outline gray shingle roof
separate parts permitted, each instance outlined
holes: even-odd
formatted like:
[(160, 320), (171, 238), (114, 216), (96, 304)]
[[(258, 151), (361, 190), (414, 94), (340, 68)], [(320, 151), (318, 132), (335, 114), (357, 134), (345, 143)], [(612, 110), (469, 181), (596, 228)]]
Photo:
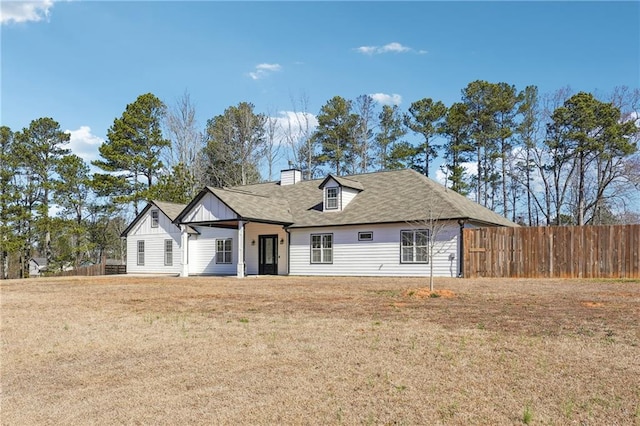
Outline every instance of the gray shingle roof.
[(335, 180), (337, 183), (343, 187), (354, 188), (352, 189), (362, 190), (364, 189), (361, 183), (352, 179), (347, 178), (338, 176), (331, 174), (329, 174), (322, 182), (319, 186), (322, 189), (328, 180), (331, 179)]
[(219, 188), (207, 187), (212, 193), (244, 219), (251, 219), (288, 224), (293, 223), (293, 218), (287, 200), (271, 196), (271, 194), (263, 194), (250, 190), (257, 185), (223, 189)]
[(320, 179), (300, 182), (292, 185), (281, 186), (276, 182), (265, 183), (225, 189), (209, 188), (213, 193), (244, 218), (266, 220), (284, 223), (292, 223), (291, 227), (303, 227), (400, 222), (427, 220), (429, 216), (443, 220), (463, 219), (492, 225), (517, 226), (513, 222), (424, 176), (412, 170), (397, 170), (355, 175), (335, 179), (342, 185), (362, 190), (342, 211), (330, 212), (322, 212), (323, 191), (318, 186), (324, 181)]
[[(186, 206), (185, 204), (181, 204), (161, 201), (153, 200), (152, 199), (151, 203), (156, 205), (173, 223), (177, 217), (178, 217), (179, 213), (183, 211)], [(189, 226), (186, 231), (190, 234), (198, 234), (198, 231)]]
[[(173, 222), (174, 222), (179, 213), (187, 206), (182, 204), (153, 200), (149, 201), (145, 207), (138, 215), (127, 227), (121, 234), (122, 237), (126, 237), (130, 231), (134, 226), (153, 205), (157, 207)], [(198, 231), (189, 226), (187, 230), (189, 234), (198, 234)], [(180, 225), (174, 224), (178, 227)]]
[(172, 222), (178, 215), (187, 205), (168, 202), (153, 200), (152, 203), (156, 205)]

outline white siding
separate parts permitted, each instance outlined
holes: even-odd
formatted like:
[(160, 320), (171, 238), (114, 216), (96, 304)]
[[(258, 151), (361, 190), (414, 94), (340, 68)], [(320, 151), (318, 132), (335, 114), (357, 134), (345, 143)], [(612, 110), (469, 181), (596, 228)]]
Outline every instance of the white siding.
[[(200, 226), (194, 228), (201, 234), (197, 236), (193, 235), (189, 237), (189, 250), (188, 254), (189, 270), (189, 275), (235, 275), (237, 272), (237, 257), (238, 231), (234, 229), (207, 227)], [(232, 262), (229, 264), (216, 264), (216, 239), (227, 239), (232, 238)]]
[[(278, 256), (278, 275), (287, 275), (287, 243), (288, 237), (282, 226), (256, 223), (248, 223), (245, 228), (245, 239), (246, 237), (245, 251), (246, 273), (250, 275), (255, 275), (259, 272), (258, 267), (259, 260), (258, 256), (259, 244), (259, 235), (278, 235), (278, 242), (277, 246)], [(283, 244), (280, 244), (280, 240), (283, 240)], [(252, 241), (255, 241), (255, 245), (252, 245)]]
[(216, 197), (212, 193), (208, 193), (197, 203), (192, 208), (184, 217), (183, 222), (199, 222), (236, 219), (237, 215), (228, 207)]
[(342, 209), (346, 208), (350, 201), (352, 201), (356, 196), (359, 192), (358, 190), (350, 188), (342, 187), (341, 190), (341, 198), (340, 196), (341, 204), (341, 209)]
[(302, 181), (302, 174), (300, 170), (292, 169), (288, 170), (282, 170), (281, 173), (280, 185), (282, 186), (294, 184), (298, 182)]
[[(331, 228), (295, 229), (290, 230), (291, 235), (290, 258), (290, 275), (338, 275), (365, 276), (428, 276), (430, 264), (420, 264), (400, 263), (400, 231), (415, 228), (407, 224), (392, 224), (390, 225), (378, 225), (348, 226)], [(438, 232), (436, 250), (440, 252), (434, 256), (434, 276), (454, 277), (458, 275), (458, 249), (459, 227), (452, 225)], [(310, 259), (310, 235), (317, 233), (333, 233), (333, 264), (311, 264)], [(363, 242), (358, 240), (358, 232), (369, 232), (373, 232), (373, 241)]]
[[(147, 273), (178, 274), (181, 270), (181, 260), (182, 254), (180, 242), (181, 242), (181, 233), (179, 228), (167, 217), (159, 210), (158, 221), (158, 227), (151, 227), (151, 211), (158, 210), (154, 208), (150, 208), (145, 214), (127, 236), (127, 273)], [(165, 266), (164, 248), (166, 239), (171, 239), (173, 242), (173, 265), (169, 266)], [(138, 241), (144, 241), (145, 250), (144, 261), (144, 265), (137, 265), (138, 258), (137, 253)]]

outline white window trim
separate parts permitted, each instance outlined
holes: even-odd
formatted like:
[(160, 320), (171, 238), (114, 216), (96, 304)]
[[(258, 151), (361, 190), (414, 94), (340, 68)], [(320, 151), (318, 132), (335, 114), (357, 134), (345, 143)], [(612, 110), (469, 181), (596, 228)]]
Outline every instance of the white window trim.
[[(328, 210), (335, 210), (339, 209), (339, 205), (340, 187), (329, 187), (325, 188), (325, 209)], [(332, 191), (330, 190), (335, 190), (335, 197), (329, 197), (329, 191)], [(330, 200), (335, 201), (335, 205), (331, 206), (329, 202)]]
[[(310, 234), (310, 264), (332, 264), (333, 262), (334, 245), (332, 233), (324, 233), (320, 234)], [(320, 237), (320, 247), (315, 248), (313, 243), (314, 237)], [(314, 261), (314, 252), (320, 253), (320, 261)], [(326, 250), (329, 250), (331, 259), (327, 261)], [(326, 247), (327, 237), (330, 238), (330, 247)]]
[[(231, 264), (233, 259), (233, 244), (231, 238), (224, 238), (222, 239), (216, 239), (215, 242), (216, 251), (215, 256), (215, 264)], [(222, 246), (223, 250), (219, 250), (219, 242), (221, 242), (224, 244)], [(219, 261), (219, 254), (222, 254), (222, 261)], [(228, 250), (226, 250), (226, 242), (229, 242)], [(225, 256), (226, 253), (228, 253), (228, 261), (226, 261)]]
[[(429, 264), (429, 253), (430, 233), (428, 229), (417, 229), (413, 230), (400, 230), (400, 264)], [(416, 235), (420, 232), (425, 232), (427, 240), (426, 241), (426, 245), (416, 245)], [(403, 246), (403, 235), (406, 233), (412, 233), (412, 245), (408, 246)], [(426, 255), (426, 259), (420, 261), (416, 260), (417, 254), (419, 248), (424, 248)], [(411, 248), (411, 260), (404, 260), (403, 252), (405, 248)]]
[[(167, 266), (173, 266), (173, 240), (171, 239), (165, 239), (164, 242), (164, 265)], [(170, 251), (166, 249), (170, 247)]]
[(151, 228), (158, 228), (159, 224), (159, 211), (157, 210), (152, 210), (151, 213)]
[(143, 240), (138, 240), (136, 245), (137, 247), (137, 265), (140, 266), (144, 266), (145, 262), (145, 241)]

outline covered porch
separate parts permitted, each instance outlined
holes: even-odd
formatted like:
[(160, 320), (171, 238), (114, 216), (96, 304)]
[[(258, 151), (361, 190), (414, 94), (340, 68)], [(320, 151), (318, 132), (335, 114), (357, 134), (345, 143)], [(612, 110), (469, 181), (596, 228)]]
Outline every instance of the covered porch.
[[(240, 278), (250, 275), (288, 275), (288, 257), (289, 237), (284, 224), (278, 224), (244, 220), (227, 220), (204, 223), (198, 223), (182, 224), (182, 247), (187, 247), (182, 252), (182, 265), (181, 276), (206, 275), (234, 275)], [(197, 234), (186, 232), (189, 227), (196, 230)]]

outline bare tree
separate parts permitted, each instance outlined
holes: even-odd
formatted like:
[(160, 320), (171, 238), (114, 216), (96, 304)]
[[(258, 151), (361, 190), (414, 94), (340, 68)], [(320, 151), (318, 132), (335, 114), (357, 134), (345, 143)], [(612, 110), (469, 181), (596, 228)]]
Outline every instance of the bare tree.
[[(451, 251), (452, 246), (455, 246), (455, 239), (452, 239), (450, 233), (446, 232), (447, 228), (451, 228), (451, 224), (448, 220), (441, 220), (442, 214), (430, 208), (425, 212), (425, 218), (407, 222), (411, 227), (412, 231), (402, 231), (401, 236), (401, 257), (403, 261), (418, 262), (427, 262), (429, 266), (429, 288), (432, 293), (434, 290), (434, 282), (433, 277), (434, 260), (437, 255)], [(454, 256), (450, 261), (456, 261)]]
[(283, 136), (282, 128), (278, 118), (274, 116), (275, 115), (268, 111), (265, 123), (265, 135), (264, 158), (267, 164), (268, 174), (267, 180), (271, 181), (273, 179), (274, 165), (281, 157), (281, 143)]
[(210, 185), (218, 187), (244, 185), (256, 183), (261, 180), (258, 165), (264, 152), (266, 116), (262, 113), (256, 114), (252, 103), (242, 102), (235, 106), (228, 107), (223, 113), (207, 121), (207, 145), (203, 151), (204, 156), (207, 163), (207, 178)]
[(317, 143), (312, 137), (317, 121), (313, 115), (308, 112), (308, 105), (309, 101), (306, 94), (301, 94), (298, 100), (291, 98), (293, 110), (287, 113), (286, 123), (283, 127), (283, 131), (289, 150), (287, 157), (290, 167), (294, 167), (301, 170), (305, 179), (309, 180), (314, 177), (319, 165), (316, 151), (317, 147)]
[(205, 163), (203, 162), (201, 153), (205, 144), (205, 139), (204, 134), (199, 127), (196, 116), (196, 107), (192, 101), (189, 93), (185, 90), (181, 97), (177, 99), (174, 105), (168, 109), (165, 121), (166, 134), (171, 141), (171, 145), (167, 149), (164, 154), (164, 162), (170, 171), (182, 164), (185, 170), (189, 171), (195, 187), (195, 191), (199, 190), (204, 184)]
[(373, 132), (376, 123), (375, 112), (375, 104), (373, 98), (368, 95), (359, 95), (354, 102), (354, 111), (358, 115), (357, 124), (354, 128), (355, 134), (353, 138), (354, 144), (351, 156), (353, 173), (366, 173), (370, 167), (371, 159), (370, 149), (372, 144)]

